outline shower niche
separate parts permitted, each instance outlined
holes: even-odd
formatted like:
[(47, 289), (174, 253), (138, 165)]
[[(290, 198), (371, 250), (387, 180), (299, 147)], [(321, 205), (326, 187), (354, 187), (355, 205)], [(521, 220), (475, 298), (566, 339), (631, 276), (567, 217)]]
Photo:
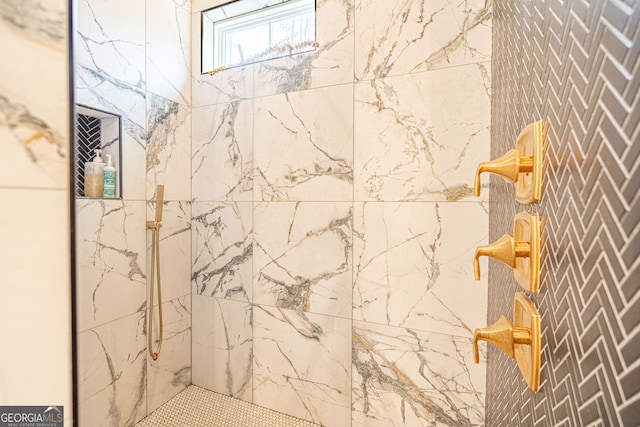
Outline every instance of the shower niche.
[[(74, 178), (75, 184), (75, 196), (83, 198), (122, 198), (122, 180), (121, 116), (81, 105), (75, 105), (75, 142), (74, 146), (75, 156)], [(104, 170), (108, 165), (109, 157), (115, 172), (115, 190), (110, 193), (103, 190), (104, 183), (110, 184), (108, 173), (105, 182)], [(103, 166), (96, 168), (94, 164), (90, 163), (95, 161), (96, 157), (103, 162)], [(107, 168), (107, 172), (111, 170)]]

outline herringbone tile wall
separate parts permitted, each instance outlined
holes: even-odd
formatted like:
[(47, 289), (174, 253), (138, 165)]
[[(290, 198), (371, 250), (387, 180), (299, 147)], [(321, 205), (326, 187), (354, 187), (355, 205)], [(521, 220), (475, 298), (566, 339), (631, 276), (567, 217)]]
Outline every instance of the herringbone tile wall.
[[(543, 198), (539, 204), (524, 206), (514, 202), (512, 185), (492, 176), (490, 207), (491, 241), (512, 230), (514, 213), (524, 210), (539, 212), (545, 221), (541, 293), (530, 297), (542, 314), (544, 351), (541, 390), (537, 394), (529, 391), (514, 361), (492, 346), (489, 350), (487, 397), (487, 426), (596, 426), (640, 426), (640, 290), (638, 220), (640, 216), (639, 189), (640, 115), (638, 89), (640, 85), (640, 7), (637, 1), (528, 0), (498, 0), (494, 2), (492, 140), (492, 158), (513, 148), (517, 134), (528, 123), (542, 118), (550, 123)], [(514, 292), (519, 290), (508, 267), (490, 260), (488, 323), (493, 323), (502, 313), (512, 318)]]
[(83, 114), (76, 114), (76, 143), (74, 146), (76, 151), (75, 155), (76, 163), (75, 171), (76, 177), (76, 196), (84, 196), (84, 167), (85, 163), (91, 161), (95, 155), (95, 149), (101, 148), (101, 119)]

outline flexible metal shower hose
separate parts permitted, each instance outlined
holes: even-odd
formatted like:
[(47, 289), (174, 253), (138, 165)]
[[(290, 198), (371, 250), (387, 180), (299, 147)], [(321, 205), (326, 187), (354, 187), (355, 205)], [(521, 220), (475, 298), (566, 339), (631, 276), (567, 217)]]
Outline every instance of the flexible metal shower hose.
[[(161, 224), (157, 222), (152, 227), (152, 251), (151, 260), (150, 283), (149, 319), (148, 328), (148, 346), (149, 352), (153, 360), (157, 360), (159, 354), (162, 346), (163, 338), (162, 300), (161, 291), (160, 258), (160, 250), (159, 246), (160, 242), (159, 231)], [(159, 332), (157, 349), (153, 352), (153, 341), (152, 336), (153, 328), (154, 284), (154, 270), (157, 274), (156, 275), (158, 299)]]

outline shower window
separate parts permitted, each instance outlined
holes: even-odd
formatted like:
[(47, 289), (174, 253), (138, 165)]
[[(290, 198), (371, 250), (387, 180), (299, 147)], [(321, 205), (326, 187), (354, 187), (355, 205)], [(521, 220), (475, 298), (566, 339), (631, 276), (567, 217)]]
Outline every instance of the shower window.
[(316, 46), (315, 37), (315, 0), (240, 0), (202, 12), (202, 72), (207, 73), (222, 67), (226, 68), (313, 50)]

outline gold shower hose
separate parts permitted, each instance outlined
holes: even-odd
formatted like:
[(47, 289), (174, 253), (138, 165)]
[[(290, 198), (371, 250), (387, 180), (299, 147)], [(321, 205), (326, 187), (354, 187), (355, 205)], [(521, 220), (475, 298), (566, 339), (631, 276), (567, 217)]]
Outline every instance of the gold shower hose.
[[(163, 339), (163, 327), (161, 286), (160, 261), (160, 237), (159, 230), (161, 226), (164, 186), (158, 184), (156, 194), (156, 221), (147, 221), (147, 229), (152, 229), (152, 249), (151, 260), (149, 302), (148, 340), (148, 350), (153, 360), (157, 360), (159, 354), (161, 350)], [(153, 352), (153, 341), (152, 336), (153, 330), (154, 282), (157, 282), (158, 304), (159, 329), (158, 344), (157, 349)]]

